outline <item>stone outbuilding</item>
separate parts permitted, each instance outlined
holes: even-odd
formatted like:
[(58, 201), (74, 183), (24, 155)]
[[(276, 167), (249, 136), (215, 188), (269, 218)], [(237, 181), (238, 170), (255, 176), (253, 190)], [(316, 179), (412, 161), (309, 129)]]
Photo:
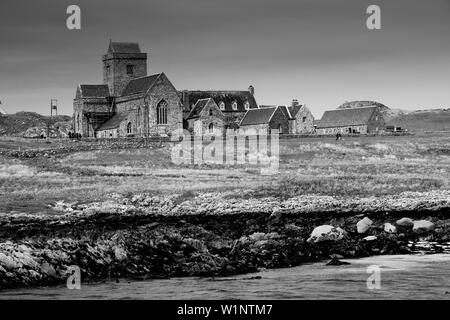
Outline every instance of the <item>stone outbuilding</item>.
[(271, 134), (274, 129), (278, 130), (279, 134), (289, 134), (290, 123), (289, 125), (290, 117), (289, 112), (286, 106), (281, 106), (273, 107), (267, 106), (261, 108), (249, 110), (246, 113), (239, 125), (239, 133), (247, 135), (258, 134)]
[(189, 125), (193, 130), (194, 135), (221, 135), (225, 133), (225, 117), (221, 110), (212, 98), (208, 98), (204, 99), (201, 99), (197, 101), (187, 118)]
[(315, 132), (314, 124), (314, 117), (309, 109), (305, 105), (301, 105), (293, 103), (293, 105), (288, 107), (287, 108), (289, 112), (290, 120), (290, 134), (310, 134)]
[(335, 134), (339, 133), (344, 134), (379, 134), (384, 132), (385, 124), (384, 118), (380, 111), (379, 107), (375, 106), (370, 106), (368, 107), (364, 107), (341, 109), (326, 111), (317, 125), (316, 133), (320, 135)]
[(193, 130), (193, 127), (189, 125), (193, 121), (188, 121), (192, 111), (199, 100), (211, 98), (216, 104), (223, 115), (224, 121), (224, 130), (238, 130), (240, 122), (248, 110), (258, 108), (258, 106), (254, 96), (254, 89), (251, 85), (247, 91), (231, 90), (209, 90), (205, 91), (199, 90), (185, 90), (178, 92), (183, 105), (183, 127), (186, 129)]

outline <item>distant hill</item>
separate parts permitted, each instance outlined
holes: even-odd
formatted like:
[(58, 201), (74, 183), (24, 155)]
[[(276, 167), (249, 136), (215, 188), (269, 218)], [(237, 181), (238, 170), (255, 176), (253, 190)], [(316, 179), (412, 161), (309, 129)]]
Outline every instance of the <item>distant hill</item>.
[(395, 116), (399, 113), (404, 112), (400, 110), (394, 110), (381, 103), (374, 101), (353, 101), (349, 102), (345, 102), (336, 109), (362, 108), (361, 107), (375, 106), (379, 107), (380, 111), (383, 115), (385, 119), (389, 119)]
[(387, 125), (394, 125), (398, 127), (405, 128), (412, 132), (437, 131), (450, 131), (450, 108), (446, 109), (442, 109), (422, 110), (407, 112), (403, 112), (387, 120)]
[(44, 116), (34, 112), (18, 112), (14, 114), (0, 114), (0, 135), (17, 136), (36, 137), (42, 134), (46, 137), (48, 125), (50, 129), (50, 136), (67, 136), (68, 132), (72, 129), (72, 117), (64, 115), (54, 116), (55, 117)]

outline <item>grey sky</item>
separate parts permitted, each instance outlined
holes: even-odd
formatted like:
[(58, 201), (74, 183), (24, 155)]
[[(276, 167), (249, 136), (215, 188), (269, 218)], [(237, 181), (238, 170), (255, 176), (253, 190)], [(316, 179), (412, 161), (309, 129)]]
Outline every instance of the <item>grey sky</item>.
[[(288, 104), (294, 97), (308, 105), (316, 117), (320, 117), (324, 110), (336, 107), (345, 101), (366, 99), (379, 101), (393, 108), (416, 109), (450, 107), (450, 0), (417, 1), (413, 0), (378, 1), (356, 0), (132, 0), (125, 1), (45, 0), (2, 0), (0, 6), (0, 99), (8, 113), (23, 110), (48, 114), (50, 98), (58, 98), (60, 113), (71, 114), (76, 85), (80, 83), (101, 83), (101, 55), (105, 53), (110, 38), (116, 41), (138, 41), (142, 50), (149, 53), (149, 73), (165, 72), (177, 89), (246, 89), (251, 84), (255, 86), (257, 102), (261, 104)], [(78, 4), (82, 11), (82, 31), (69, 31), (66, 27), (66, 7), (71, 4)], [(382, 11), (382, 30), (372, 32), (366, 28), (366, 9), (369, 4), (378, 4)]]

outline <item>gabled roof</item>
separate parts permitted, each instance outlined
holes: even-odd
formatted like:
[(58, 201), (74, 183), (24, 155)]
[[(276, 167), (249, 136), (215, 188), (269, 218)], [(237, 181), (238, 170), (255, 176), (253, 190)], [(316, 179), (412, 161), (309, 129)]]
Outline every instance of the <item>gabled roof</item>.
[(141, 53), (141, 51), (138, 43), (126, 42), (110, 42), (108, 50), (109, 53)]
[[(245, 102), (249, 101), (249, 108), (251, 109), (258, 108), (256, 101), (254, 97), (250, 92), (246, 91), (231, 91), (211, 90), (207, 91), (195, 90), (180, 91), (180, 97), (188, 96), (187, 97), (190, 105), (195, 104), (198, 100), (208, 98), (212, 98), (219, 107), (221, 102), (225, 103), (225, 109), (221, 112), (244, 112), (248, 110), (245, 107)], [(233, 110), (232, 105), (235, 100), (237, 104), (237, 110)], [(183, 103), (187, 103), (184, 100)]]
[(295, 117), (299, 111), (303, 106), (301, 105), (296, 105), (294, 106), (289, 106), (288, 109), (292, 118), (296, 118)]
[(121, 122), (123, 122), (126, 118), (128, 116), (129, 112), (122, 112), (115, 114), (112, 118), (107, 121), (96, 130), (103, 130), (114, 129), (119, 127)]
[(264, 107), (266, 108), (251, 109), (247, 111), (245, 115), (241, 121), (239, 125), (241, 126), (250, 125), (264, 124), (269, 123), (269, 121), (275, 112), (277, 108), (278, 107)]
[(154, 84), (159, 77), (160, 77), (162, 73), (158, 74), (157, 74), (139, 78), (133, 79), (130, 81), (123, 91), (121, 95), (121, 96), (125, 96), (140, 93), (144, 93), (148, 91)]
[(88, 97), (108, 97), (109, 95), (109, 89), (107, 85), (89, 85), (81, 84), (79, 86), (81, 97), (87, 98)]
[(289, 108), (286, 106), (280, 106), (278, 107), (285, 116), (288, 119), (292, 119), (292, 118)]
[(210, 98), (205, 98), (207, 99), (202, 99), (198, 100), (194, 107), (191, 111), (187, 119), (198, 118), (204, 107), (210, 102), (214, 102), (215, 101)]
[(325, 111), (322, 118), (318, 124), (318, 128), (340, 127), (344, 126), (361, 125), (367, 124), (373, 114), (377, 109), (376, 105), (373, 107), (363, 107), (347, 109), (341, 109)]

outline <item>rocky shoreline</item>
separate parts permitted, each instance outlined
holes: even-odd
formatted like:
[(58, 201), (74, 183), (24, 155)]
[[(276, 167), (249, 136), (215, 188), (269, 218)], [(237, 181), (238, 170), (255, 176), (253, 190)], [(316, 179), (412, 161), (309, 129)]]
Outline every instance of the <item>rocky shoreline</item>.
[[(185, 276), (223, 276), (254, 272), (261, 268), (292, 267), (306, 262), (387, 254), (432, 253), (450, 253), (450, 199), (448, 191), (437, 193), (407, 193), (393, 197), (343, 200), (330, 197), (300, 197), (283, 200), (268, 198), (242, 200), (233, 198), (228, 194), (215, 194), (159, 196), (139, 195), (127, 197), (112, 195), (105, 203), (71, 204), (60, 202), (52, 205), (55, 215), (32, 215), (17, 213), (0, 214), (0, 289), (19, 287), (63, 284), (67, 281), (69, 266), (79, 266), (83, 282), (117, 278), (140, 279)], [(404, 199), (403, 204), (395, 200)]]

